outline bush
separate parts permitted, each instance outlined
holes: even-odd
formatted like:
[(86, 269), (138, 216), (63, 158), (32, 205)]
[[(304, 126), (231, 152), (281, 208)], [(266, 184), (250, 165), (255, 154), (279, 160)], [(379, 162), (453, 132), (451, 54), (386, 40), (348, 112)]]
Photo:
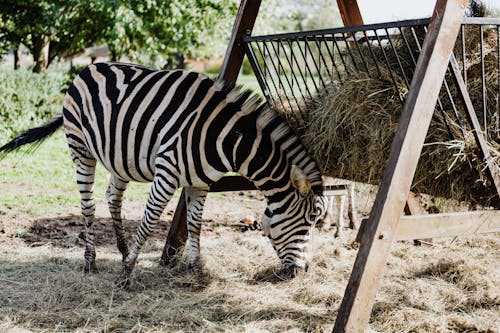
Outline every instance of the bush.
[(14, 70), (5, 64), (0, 66), (0, 82), (0, 145), (12, 138), (21, 131), (41, 124), (60, 112), (62, 108), (64, 93), (68, 86), (68, 75), (61, 69), (53, 69), (44, 74), (35, 74), (28, 70)]
[(251, 65), (250, 62), (247, 57), (245, 57), (242, 64), (242, 74), (245, 75), (251, 75), (253, 74), (253, 70)]
[(205, 74), (219, 74), (222, 66), (223, 61), (222, 57), (221, 59), (213, 60), (208, 62), (205, 69)]

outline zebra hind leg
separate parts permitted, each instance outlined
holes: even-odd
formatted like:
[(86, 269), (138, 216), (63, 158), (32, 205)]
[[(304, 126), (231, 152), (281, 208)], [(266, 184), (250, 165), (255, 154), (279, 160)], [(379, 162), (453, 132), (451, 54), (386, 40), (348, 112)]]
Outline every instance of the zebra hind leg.
[(95, 254), (94, 233), (92, 226), (95, 218), (95, 202), (93, 196), (96, 160), (91, 157), (86, 157), (73, 152), (73, 157), (76, 167), (76, 176), (78, 187), (81, 197), (81, 211), (84, 219), (85, 249), (84, 259), (85, 261), (84, 272), (96, 272), (97, 270), (95, 262), (96, 252)]
[(204, 203), (207, 195), (208, 189), (190, 188), (185, 188), (186, 194), (187, 218), (188, 240), (188, 264), (190, 269), (201, 277), (203, 276), (202, 266), (200, 260), (200, 241), (201, 221)]
[(125, 260), (129, 253), (121, 216), (121, 211), (123, 196), (129, 182), (122, 180), (116, 176), (110, 175), (110, 180), (109, 185), (106, 192), (106, 197), (108, 204), (109, 210), (112, 218), (116, 236), (117, 242), (117, 246), (122, 255), (122, 260)]
[(143, 246), (148, 238), (153, 232), (161, 215), (176, 189), (178, 184), (176, 180), (171, 178), (170, 174), (165, 171), (165, 167), (159, 168), (158, 169), (161, 174), (155, 176), (150, 191), (144, 214), (140, 224), (137, 229), (135, 240), (133, 245), (128, 255), (123, 262), (123, 267), (122, 272), (116, 281), (117, 288), (128, 288), (130, 285), (130, 278), (138, 256)]

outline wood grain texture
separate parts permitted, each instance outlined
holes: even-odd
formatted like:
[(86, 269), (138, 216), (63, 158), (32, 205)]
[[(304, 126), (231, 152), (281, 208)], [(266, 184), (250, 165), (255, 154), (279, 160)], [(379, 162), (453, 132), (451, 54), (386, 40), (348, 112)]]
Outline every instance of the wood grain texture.
[(336, 321), (333, 332), (364, 332), (369, 320), (375, 296), (379, 287), (390, 246), (395, 238), (397, 228), (410, 188), (426, 135), (434, 110), (444, 76), (466, 7), (467, 0), (438, 0), (431, 21), (416, 68), (391, 149), (389, 157), (366, 229), (362, 235), (360, 247)]

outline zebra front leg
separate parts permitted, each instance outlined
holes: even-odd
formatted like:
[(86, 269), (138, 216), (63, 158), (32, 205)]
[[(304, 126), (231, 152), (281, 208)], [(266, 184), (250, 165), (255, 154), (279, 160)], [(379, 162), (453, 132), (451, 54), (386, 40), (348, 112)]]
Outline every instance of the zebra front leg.
[(322, 216), (318, 217), (322, 220), (322, 223), (321, 230), (325, 231), (329, 231), (332, 222), (333, 216), (332, 217), (333, 211), (333, 198), (329, 197), (323, 197), (326, 202), (327, 209), (324, 213), (324, 216)]
[(85, 261), (84, 272), (96, 272), (97, 270), (95, 263), (95, 257), (96, 257), (94, 241), (94, 234), (92, 226), (94, 221), (95, 207), (95, 202), (93, 196), (93, 192), (95, 172), (96, 160), (92, 158), (87, 158), (80, 156), (73, 158), (76, 166), (76, 175), (78, 187), (81, 197), (81, 211), (84, 219), (85, 249), (84, 259)]
[(199, 275), (203, 275), (202, 268), (200, 261), (200, 241), (201, 221), (204, 203), (208, 192), (208, 189), (190, 188), (185, 188), (186, 197), (187, 215), (188, 243), (188, 262), (189, 268)]
[(163, 174), (156, 174), (150, 190), (150, 191), (144, 214), (140, 224), (137, 229), (136, 234), (135, 241), (128, 255), (123, 262), (123, 269), (121, 274), (117, 280), (116, 285), (121, 288), (128, 288), (130, 285), (130, 278), (140, 251), (146, 241), (153, 231), (161, 215), (177, 187), (177, 182), (173, 182)]
[(129, 253), (124, 231), (122, 223), (121, 212), (122, 203), (123, 199), (123, 195), (129, 182), (116, 177), (117, 176), (110, 175), (110, 182), (108, 188), (106, 192), (106, 196), (114, 227), (117, 241), (117, 246), (122, 255), (122, 260), (125, 260)]
[(344, 230), (343, 232), (344, 226), (344, 207), (345, 203), (346, 195), (339, 195), (335, 197), (336, 202), (337, 218), (336, 222), (337, 228), (336, 232), (334, 236), (334, 237), (338, 237), (342, 239), (344, 235)]

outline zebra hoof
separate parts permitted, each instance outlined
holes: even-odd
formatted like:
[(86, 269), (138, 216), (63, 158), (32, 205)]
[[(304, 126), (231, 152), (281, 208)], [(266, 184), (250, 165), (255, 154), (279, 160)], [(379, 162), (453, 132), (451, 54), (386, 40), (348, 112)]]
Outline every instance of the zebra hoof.
[(288, 266), (283, 266), (280, 270), (276, 275), (280, 280), (285, 281), (290, 280), (296, 277), (300, 274), (304, 273), (307, 269), (305, 269), (298, 267), (294, 265), (286, 265)]
[(192, 265), (190, 264), (188, 265), (190, 272), (191, 270), (191, 274), (196, 277), (197, 282), (201, 285), (205, 285), (205, 286), (209, 284), (211, 280), (211, 277), (209, 273), (203, 270), (201, 265), (200, 264), (196, 264)]
[(91, 273), (95, 274), (100, 272), (99, 271), (95, 264), (95, 262), (91, 263), (85, 263), (84, 270), (85, 273)]
[(131, 285), (130, 276), (129, 276), (125, 274), (121, 274), (116, 280), (115, 282), (115, 286), (120, 289), (129, 290)]

